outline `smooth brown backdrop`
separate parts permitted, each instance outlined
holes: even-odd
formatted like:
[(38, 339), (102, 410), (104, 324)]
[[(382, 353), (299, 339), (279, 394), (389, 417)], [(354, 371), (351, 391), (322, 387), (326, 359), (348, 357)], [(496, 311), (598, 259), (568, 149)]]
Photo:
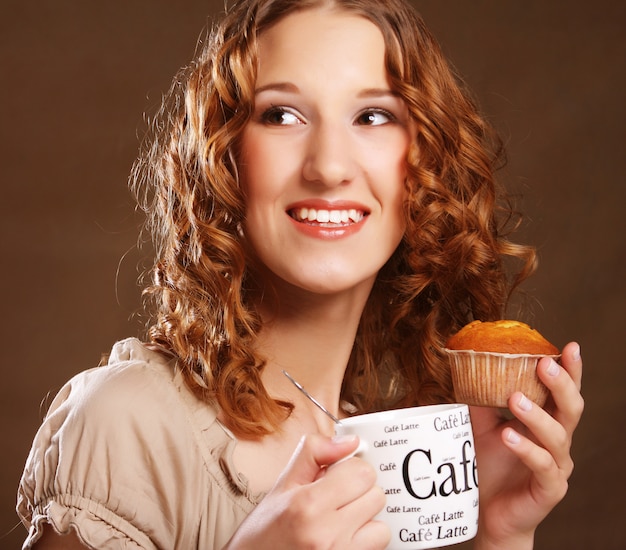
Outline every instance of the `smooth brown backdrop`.
[[(0, 548), (17, 548), (25, 535), (14, 514), (15, 490), (29, 447), (49, 399), (69, 376), (94, 364), (116, 339), (140, 333), (138, 273), (146, 262), (136, 248), (139, 221), (125, 183), (143, 129), (142, 112), (153, 109), (177, 68), (189, 60), (207, 16), (218, 12), (223, 1), (112, 0), (105, 2), (82, 0), (3, 0), (0, 6), (0, 153), (1, 295), (2, 381), (0, 399), (3, 446), (0, 474)], [(442, 42), (444, 48), (475, 91), (484, 111), (501, 131), (508, 144), (510, 162), (501, 176), (513, 190), (521, 192), (529, 221), (519, 237), (540, 247), (541, 269), (526, 288), (535, 298), (532, 316), (525, 316), (559, 346), (573, 338), (581, 342), (586, 365), (584, 388), (587, 410), (574, 443), (576, 467), (568, 496), (539, 530), (537, 549), (620, 549), (626, 547), (624, 494), (626, 477), (623, 344), (626, 303), (625, 186), (624, 131), (626, 127), (624, 81), (626, 4), (618, 0), (482, 0), (424, 0), (415, 2)]]

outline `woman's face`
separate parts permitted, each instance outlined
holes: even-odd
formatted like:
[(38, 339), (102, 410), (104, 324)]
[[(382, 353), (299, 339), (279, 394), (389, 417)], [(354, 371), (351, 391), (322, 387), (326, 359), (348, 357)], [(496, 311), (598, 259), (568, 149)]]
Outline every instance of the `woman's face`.
[(264, 32), (259, 39), (259, 63), (254, 112), (242, 135), (239, 159), (241, 181), (246, 197), (245, 234), (258, 258), (274, 282), (284, 282), (310, 292), (328, 294), (358, 288), (369, 290), (378, 272), (397, 247), (405, 229), (402, 206), (405, 193), (406, 157), (410, 139), (408, 111), (403, 101), (391, 90), (384, 62), (385, 46), (380, 29), (364, 18), (340, 11), (313, 9), (289, 15)]

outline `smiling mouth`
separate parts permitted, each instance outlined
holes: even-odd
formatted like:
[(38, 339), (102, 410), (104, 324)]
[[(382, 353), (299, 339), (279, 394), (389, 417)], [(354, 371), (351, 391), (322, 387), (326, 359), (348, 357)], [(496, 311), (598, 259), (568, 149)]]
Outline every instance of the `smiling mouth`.
[(330, 226), (341, 225), (347, 225), (361, 222), (368, 213), (361, 210), (353, 209), (318, 209), (302, 207), (290, 210), (289, 215), (295, 220), (302, 223), (318, 224)]

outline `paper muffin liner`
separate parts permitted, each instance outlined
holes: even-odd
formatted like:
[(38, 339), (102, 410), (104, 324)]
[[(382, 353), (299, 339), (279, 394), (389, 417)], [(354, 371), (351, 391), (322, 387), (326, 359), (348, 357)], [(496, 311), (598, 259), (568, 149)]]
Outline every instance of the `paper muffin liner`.
[[(540, 406), (544, 405), (548, 396), (549, 392), (537, 376), (536, 370), (537, 364), (544, 355), (512, 354), (444, 349), (450, 358), (452, 378), (455, 394), (455, 398), (458, 402), (474, 405), (507, 408), (509, 397), (516, 391), (521, 391), (530, 399)], [(556, 360), (560, 359), (560, 355), (548, 355)]]

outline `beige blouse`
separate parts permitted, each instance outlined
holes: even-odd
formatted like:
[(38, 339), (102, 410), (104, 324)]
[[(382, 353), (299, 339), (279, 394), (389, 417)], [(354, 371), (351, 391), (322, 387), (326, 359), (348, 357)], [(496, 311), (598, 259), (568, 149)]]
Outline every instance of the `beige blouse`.
[(17, 511), (29, 532), (23, 548), (31, 548), (41, 535), (44, 523), (49, 523), (61, 534), (73, 529), (88, 547), (100, 549), (220, 549), (263, 496), (249, 494), (246, 480), (234, 470), (232, 458), (236, 438), (217, 420), (215, 409), (195, 397), (184, 384), (173, 363), (146, 348), (135, 338), (115, 344), (108, 365), (83, 372), (71, 379), (59, 392), (34, 440), (19, 487)]

